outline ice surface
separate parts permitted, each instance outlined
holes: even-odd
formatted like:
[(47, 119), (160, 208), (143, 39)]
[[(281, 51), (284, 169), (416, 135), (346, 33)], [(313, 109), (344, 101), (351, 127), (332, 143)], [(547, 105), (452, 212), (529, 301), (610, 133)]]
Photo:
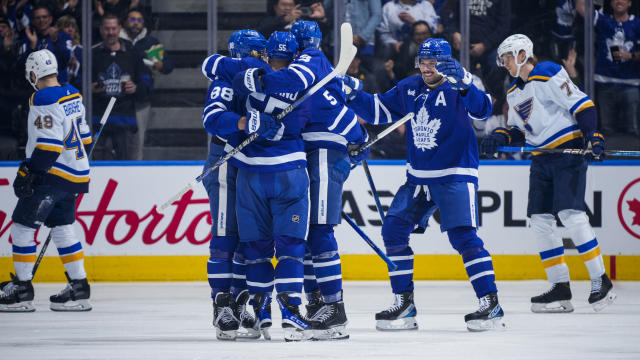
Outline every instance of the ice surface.
[(415, 296), (420, 329), (416, 331), (380, 332), (375, 330), (374, 313), (391, 305), (392, 297), (388, 282), (345, 282), (345, 302), (349, 320), (350, 339), (345, 341), (290, 343), (283, 342), (277, 305), (273, 303), (274, 325), (272, 332), (273, 340), (223, 342), (215, 340), (215, 332), (211, 324), (211, 304), (208, 284), (204, 282), (178, 283), (92, 283), (92, 311), (84, 313), (63, 313), (49, 311), (48, 297), (62, 289), (65, 285), (35, 283), (37, 312), (31, 313), (0, 313), (0, 359), (300, 359), (312, 358), (329, 359), (522, 359), (640, 359), (640, 282), (614, 282), (618, 300), (600, 313), (595, 313), (586, 301), (590, 286), (588, 282), (572, 282), (574, 314), (534, 314), (530, 312), (529, 298), (547, 289), (548, 285), (543, 281), (498, 282), (500, 301), (505, 311), (506, 330), (482, 333), (470, 333), (466, 329), (462, 316), (477, 309), (477, 302), (468, 282), (417, 282)]

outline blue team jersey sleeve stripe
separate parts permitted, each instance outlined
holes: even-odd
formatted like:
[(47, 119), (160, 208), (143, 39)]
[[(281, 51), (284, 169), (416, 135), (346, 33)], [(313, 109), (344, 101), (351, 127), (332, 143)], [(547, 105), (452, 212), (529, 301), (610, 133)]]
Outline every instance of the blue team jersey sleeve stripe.
[(348, 134), (351, 129), (357, 124), (357, 116), (354, 115), (349, 125), (339, 134), (344, 136)]
[(293, 68), (301, 70), (308, 74), (310, 78), (310, 83), (316, 82), (315, 81), (315, 76), (311, 70), (307, 67), (298, 63), (294, 63), (289, 66), (291, 68)]
[(309, 84), (305, 76), (298, 70), (294, 68), (290, 68), (301, 80), (303, 82), (304, 86), (305, 89), (309, 87)]
[(330, 131), (332, 131), (339, 125), (340, 121), (348, 109), (346, 106), (344, 106), (332, 124), (332, 125), (327, 128)]
[[(572, 125), (570, 126), (565, 128), (557, 132), (548, 138), (543, 142), (540, 144), (536, 146), (541, 147), (542, 147), (552, 142), (558, 138), (564, 135), (574, 131), (579, 130), (579, 127), (576, 125)], [(526, 144), (529, 145), (533, 145), (531, 144)]]
[(91, 133), (81, 133), (80, 136), (82, 138), (87, 138), (91, 137)]
[(585, 96), (574, 104), (569, 110), (572, 115), (574, 114), (575, 110), (579, 108), (582, 104), (590, 100), (591, 99), (587, 96)]
[(44, 138), (40, 137), (36, 139), (36, 141), (37, 143), (48, 144), (63, 145), (63, 142), (60, 140), (56, 139)]
[(71, 174), (80, 176), (85, 175), (89, 175), (90, 171), (89, 169), (85, 170), (76, 170), (72, 168), (58, 162), (53, 163), (53, 167), (55, 167), (61, 170), (63, 170)]

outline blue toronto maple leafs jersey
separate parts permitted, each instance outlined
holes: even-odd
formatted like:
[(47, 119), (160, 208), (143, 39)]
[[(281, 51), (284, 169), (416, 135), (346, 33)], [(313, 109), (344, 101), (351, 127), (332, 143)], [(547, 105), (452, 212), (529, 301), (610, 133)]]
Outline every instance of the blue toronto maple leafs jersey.
[(477, 184), (478, 170), (478, 155), (477, 140), (470, 119), (484, 120), (491, 115), (492, 103), (489, 95), (472, 85), (464, 97), (459, 90), (450, 89), (450, 84), (446, 81), (434, 89), (429, 89), (419, 74), (403, 80), (394, 88), (383, 94), (369, 94), (361, 91), (350, 103), (350, 107), (360, 116), (368, 122), (374, 124), (387, 124), (398, 120), (409, 112), (414, 112), (414, 117), (407, 124), (406, 132), (408, 161), (407, 166), (407, 175), (409, 180), (417, 184), (425, 185), (457, 181), (471, 182)]
[(633, 53), (640, 50), (640, 20), (634, 15), (630, 15), (627, 21), (621, 22), (616, 21), (612, 15), (607, 15), (597, 10), (594, 17), (595, 31), (597, 35), (598, 44), (597, 48), (595, 72), (594, 79), (597, 82), (638, 87), (640, 84), (640, 67), (637, 62), (632, 59), (615, 62), (611, 52), (612, 47), (618, 47), (618, 49)]
[[(342, 89), (342, 79), (334, 78), (322, 88), (305, 101), (305, 106), (311, 109), (311, 118), (302, 134), (307, 149), (328, 148), (346, 152), (348, 143), (362, 143), (367, 136), (358, 124), (357, 115), (345, 105), (346, 101), (345, 95)], [(284, 92), (299, 92), (303, 93), (329, 74), (334, 69), (324, 54), (319, 49), (307, 48), (286, 68), (262, 76), (264, 94), (272, 94)]]

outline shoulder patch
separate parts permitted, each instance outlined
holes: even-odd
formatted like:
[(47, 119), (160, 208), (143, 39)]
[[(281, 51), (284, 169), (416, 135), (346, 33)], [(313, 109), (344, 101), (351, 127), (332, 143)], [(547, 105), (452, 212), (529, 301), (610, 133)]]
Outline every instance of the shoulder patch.
[(546, 81), (548, 80), (562, 70), (562, 66), (552, 62), (546, 61), (537, 64), (531, 72), (529, 76), (528, 81), (533, 81), (531, 80), (540, 81)]

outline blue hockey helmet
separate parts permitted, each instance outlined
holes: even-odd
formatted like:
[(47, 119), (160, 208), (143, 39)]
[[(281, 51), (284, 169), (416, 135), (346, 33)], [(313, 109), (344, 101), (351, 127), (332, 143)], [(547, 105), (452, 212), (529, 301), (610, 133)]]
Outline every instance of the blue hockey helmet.
[(322, 40), (322, 33), (320, 29), (318, 24), (314, 21), (298, 20), (292, 26), (290, 31), (295, 37), (298, 43), (299, 49), (310, 48), (319, 48)]
[(262, 34), (254, 30), (248, 29), (244, 29), (233, 32), (229, 39), (228, 46), (231, 56), (237, 58), (249, 57), (254, 50), (259, 54), (264, 53), (266, 46), (266, 40)]
[(417, 55), (417, 59), (435, 59), (439, 61), (443, 60), (447, 60), (451, 58), (451, 48), (449, 44), (445, 39), (439, 38), (430, 38), (423, 42), (418, 50)]
[(266, 48), (267, 50), (267, 56), (271, 59), (283, 59), (292, 60), (298, 50), (298, 46), (295, 37), (291, 33), (287, 32), (276, 31), (272, 33), (267, 42)]

